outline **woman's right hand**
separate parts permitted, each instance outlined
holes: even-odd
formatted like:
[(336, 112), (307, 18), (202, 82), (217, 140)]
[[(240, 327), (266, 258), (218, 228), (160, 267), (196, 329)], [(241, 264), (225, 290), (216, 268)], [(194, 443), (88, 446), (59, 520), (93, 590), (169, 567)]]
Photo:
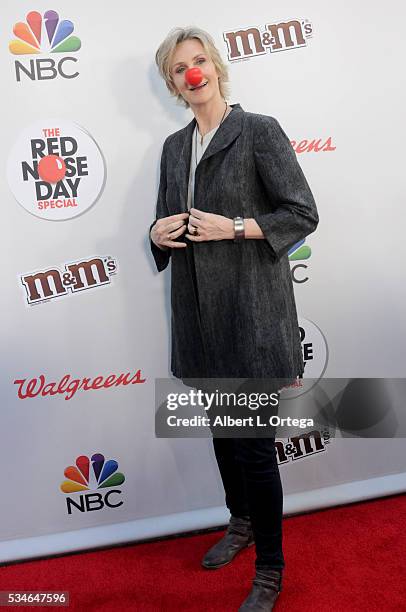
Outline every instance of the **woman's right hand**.
[(150, 236), (153, 243), (162, 250), (166, 250), (169, 248), (183, 248), (187, 246), (186, 243), (174, 241), (186, 231), (187, 227), (187, 220), (189, 217), (189, 213), (180, 213), (159, 219), (158, 219), (151, 229)]

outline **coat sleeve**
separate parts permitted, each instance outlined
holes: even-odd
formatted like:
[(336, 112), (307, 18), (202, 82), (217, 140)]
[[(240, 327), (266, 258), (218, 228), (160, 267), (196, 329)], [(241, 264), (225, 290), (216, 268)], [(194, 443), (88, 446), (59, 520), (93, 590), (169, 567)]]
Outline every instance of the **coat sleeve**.
[(288, 252), (291, 247), (316, 229), (319, 220), (316, 205), (310, 188), (298, 162), (293, 148), (287, 136), (275, 118), (263, 115), (259, 115), (259, 120), (255, 121), (254, 134), (254, 155), (256, 167), (272, 204), (272, 212), (258, 215), (254, 217), (277, 258)]
[(149, 231), (150, 248), (155, 261), (158, 272), (163, 271), (168, 265), (171, 253), (171, 249), (163, 250), (156, 246), (150, 238), (150, 233), (152, 228), (158, 219), (169, 216), (169, 212), (166, 203), (166, 191), (167, 187), (166, 170), (166, 141), (165, 141), (162, 152), (160, 166), (160, 180), (157, 200), (156, 209), (156, 218), (150, 226)]

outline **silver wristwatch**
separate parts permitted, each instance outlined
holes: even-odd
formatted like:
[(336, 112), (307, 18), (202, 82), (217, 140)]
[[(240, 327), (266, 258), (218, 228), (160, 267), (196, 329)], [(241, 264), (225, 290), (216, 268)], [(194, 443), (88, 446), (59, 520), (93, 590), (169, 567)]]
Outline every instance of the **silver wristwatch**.
[(236, 217), (233, 219), (234, 223), (234, 233), (235, 231), (234, 242), (235, 242), (239, 241), (245, 238), (245, 234), (244, 219), (241, 217)]

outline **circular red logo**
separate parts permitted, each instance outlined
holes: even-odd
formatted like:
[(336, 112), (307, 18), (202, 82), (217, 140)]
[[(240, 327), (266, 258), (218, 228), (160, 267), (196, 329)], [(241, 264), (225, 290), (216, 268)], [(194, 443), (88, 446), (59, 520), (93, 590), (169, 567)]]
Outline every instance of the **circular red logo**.
[(66, 166), (64, 161), (60, 156), (50, 154), (42, 158), (41, 159), (38, 164), (38, 172), (40, 177), (45, 181), (51, 183), (56, 183), (61, 180), (65, 177), (66, 170)]

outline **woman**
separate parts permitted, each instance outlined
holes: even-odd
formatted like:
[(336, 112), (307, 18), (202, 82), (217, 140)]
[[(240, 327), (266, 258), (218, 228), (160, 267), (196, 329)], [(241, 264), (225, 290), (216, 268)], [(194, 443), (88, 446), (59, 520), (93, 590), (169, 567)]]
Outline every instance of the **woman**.
[[(318, 218), (315, 202), (288, 138), (274, 118), (244, 111), (239, 104), (228, 105), (227, 69), (209, 34), (196, 27), (172, 29), (155, 54), (157, 66), (171, 94), (192, 110), (194, 118), (186, 127), (169, 136), (163, 145), (156, 218), (150, 229), (151, 248), (159, 272), (172, 262), (172, 351), (171, 368), (174, 375), (184, 380), (205, 378), (294, 379), (304, 372), (295, 302), (287, 252), (294, 244), (316, 229)], [(282, 517), (283, 497), (273, 438), (212, 438), (231, 516), (226, 535), (203, 557), (203, 567), (215, 569), (229, 563), (240, 550), (256, 541), (256, 574), (252, 589), (239, 611), (271, 610), (281, 589), (284, 560), (282, 549)], [(202, 79), (198, 85), (190, 85), (184, 73), (194, 67), (200, 67)]]

